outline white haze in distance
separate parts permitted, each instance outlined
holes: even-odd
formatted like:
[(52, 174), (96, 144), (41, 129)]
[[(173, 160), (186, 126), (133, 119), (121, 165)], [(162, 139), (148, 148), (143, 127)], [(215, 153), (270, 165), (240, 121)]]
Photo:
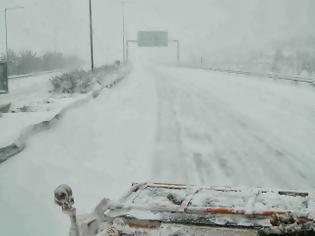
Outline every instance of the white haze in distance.
[[(129, 39), (135, 39), (137, 30), (168, 30), (171, 39), (180, 39), (182, 51), (182, 58), (187, 59), (195, 57), (213, 55), (217, 53), (236, 50), (250, 50), (254, 48), (262, 48), (275, 40), (284, 40), (296, 37), (305, 37), (315, 35), (315, 27), (311, 24), (315, 23), (315, 0), (309, 0), (126, 0), (127, 35)], [(2, 53), (5, 49), (4, 22), (4, 7), (24, 6), (26, 9), (10, 11), (8, 15), (9, 39), (9, 47), (14, 50), (31, 49), (40, 54), (48, 50), (59, 51), (68, 54), (76, 54), (88, 61), (89, 55), (88, 0), (1, 0), (1, 26), (0, 30), (1, 36), (0, 42)], [(122, 57), (122, 19), (120, 0), (92, 0), (94, 13), (94, 26), (95, 58), (97, 66)], [(132, 49), (131, 54), (138, 50), (150, 54), (158, 52), (164, 57), (174, 57), (174, 48), (171, 44), (169, 49)]]

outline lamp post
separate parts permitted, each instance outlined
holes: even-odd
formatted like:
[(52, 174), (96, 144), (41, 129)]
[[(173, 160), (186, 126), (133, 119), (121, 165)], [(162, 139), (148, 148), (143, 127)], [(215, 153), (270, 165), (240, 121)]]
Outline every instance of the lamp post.
[(8, 48), (8, 32), (7, 27), (8, 29), (7, 24), (7, 12), (10, 10), (22, 9), (25, 8), (20, 6), (18, 7), (5, 8), (5, 28), (6, 44), (6, 59), (7, 63), (9, 61)]
[[(127, 61), (127, 53), (128, 55), (127, 48), (127, 39), (126, 32), (127, 34), (126, 19), (126, 12), (125, 10), (126, 4), (130, 4), (131, 3), (126, 1), (128, 0), (121, 0), (120, 2), (121, 6), (122, 20), (122, 59), (124, 63)], [(117, 0), (113, 1), (108, 1), (113, 3), (117, 3)]]
[(122, 24), (123, 24), (122, 26), (123, 34), (122, 44), (123, 48), (122, 46), (123, 50), (123, 63), (127, 62), (126, 61), (126, 42), (125, 37), (126, 39), (125, 34), (125, 2), (123, 1), (121, 2), (122, 6), (122, 15), (123, 19), (121, 20), (123, 20)]
[(91, 0), (89, 0), (89, 13), (90, 29), (90, 45), (91, 67), (92, 72), (94, 69), (94, 57), (93, 40), (93, 27), (92, 22), (93, 24), (92, 19), (93, 21), (92, 16), (92, 5)]

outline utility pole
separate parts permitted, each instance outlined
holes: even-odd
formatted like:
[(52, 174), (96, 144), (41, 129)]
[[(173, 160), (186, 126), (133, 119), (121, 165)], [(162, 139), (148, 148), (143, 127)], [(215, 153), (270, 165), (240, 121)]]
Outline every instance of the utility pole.
[(6, 50), (6, 59), (7, 63), (9, 60), (9, 56), (8, 53), (9, 55), (8, 42), (8, 33), (7, 18), (7, 12), (10, 10), (22, 9), (25, 7), (12, 7), (10, 8), (5, 8), (5, 34)]
[(90, 46), (91, 62), (91, 69), (93, 72), (94, 68), (94, 57), (93, 40), (93, 27), (92, 22), (93, 24), (92, 19), (92, 5), (91, 0), (89, 0), (89, 12), (90, 28)]

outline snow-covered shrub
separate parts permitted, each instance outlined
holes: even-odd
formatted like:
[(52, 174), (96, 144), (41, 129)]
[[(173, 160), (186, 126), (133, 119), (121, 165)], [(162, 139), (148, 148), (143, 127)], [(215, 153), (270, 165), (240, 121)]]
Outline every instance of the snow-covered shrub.
[(82, 70), (75, 70), (77, 71), (68, 72), (55, 76), (51, 79), (51, 83), (53, 87), (53, 92), (58, 93), (85, 93), (89, 91), (89, 88), (92, 84), (92, 78), (90, 74), (89, 73)]
[(51, 79), (51, 83), (53, 87), (52, 92), (57, 93), (86, 93), (92, 90), (96, 84), (102, 85), (103, 79), (108, 75), (118, 70), (121, 65), (117, 63), (110, 65), (106, 65), (96, 68), (92, 73), (91, 71), (87, 72), (83, 70), (78, 70), (64, 73), (60, 75), (55, 76)]

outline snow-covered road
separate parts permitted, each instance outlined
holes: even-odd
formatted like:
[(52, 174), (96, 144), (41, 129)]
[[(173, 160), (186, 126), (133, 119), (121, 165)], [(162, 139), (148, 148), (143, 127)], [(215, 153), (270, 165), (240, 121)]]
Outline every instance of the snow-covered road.
[(136, 66), (131, 74), (114, 89), (107, 90), (96, 99), (78, 108), (67, 113), (56, 127), (32, 137), (25, 151), (0, 165), (0, 230), (5, 235), (67, 235), (68, 220), (53, 203), (53, 190), (59, 183), (66, 183), (73, 187), (74, 195), (79, 213), (90, 211), (103, 196), (118, 198), (133, 182), (146, 181), (163, 181), (193, 184), (251, 186), (273, 187), (295, 189), (314, 189), (315, 169), (315, 88), (265, 79), (266, 80), (203, 70), (151, 66), (143, 67)]
[[(198, 70), (169, 68), (165, 70), (156, 70), (157, 81), (159, 94), (159, 115), (158, 140), (159, 150), (157, 154), (157, 173), (161, 174), (165, 181), (172, 181), (174, 168), (179, 175), (174, 179), (181, 182), (221, 185), (236, 185), (273, 187), (295, 189), (311, 188), (315, 186), (313, 182), (315, 165), (315, 149), (313, 143), (315, 136), (315, 90), (311, 87), (304, 87), (284, 82), (259, 79), (242, 76)], [(165, 168), (165, 163), (169, 163), (173, 168)]]

